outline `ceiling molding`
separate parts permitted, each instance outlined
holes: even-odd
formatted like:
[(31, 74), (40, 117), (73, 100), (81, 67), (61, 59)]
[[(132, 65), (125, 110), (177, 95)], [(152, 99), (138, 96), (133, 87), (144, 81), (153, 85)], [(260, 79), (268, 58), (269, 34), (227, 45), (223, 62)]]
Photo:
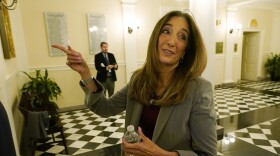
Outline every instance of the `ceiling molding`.
[(265, 9), (280, 10), (280, 0), (217, 0), (217, 4), (220, 5), (224, 5), (225, 3), (227, 7), (230, 8), (252, 8)]

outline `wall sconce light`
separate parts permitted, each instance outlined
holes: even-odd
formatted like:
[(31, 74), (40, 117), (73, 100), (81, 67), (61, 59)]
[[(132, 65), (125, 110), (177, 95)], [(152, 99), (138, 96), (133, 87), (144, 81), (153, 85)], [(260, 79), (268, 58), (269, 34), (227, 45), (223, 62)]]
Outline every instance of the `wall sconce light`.
[(229, 31), (230, 34), (236, 34), (240, 33), (242, 26), (243, 25), (239, 23), (237, 24), (232, 24), (231, 29)]
[(137, 26), (132, 27), (134, 26), (128, 26), (128, 33), (130, 34), (134, 33), (132, 32), (135, 31), (139, 30), (139, 28), (141, 27)]
[(128, 25), (127, 30), (129, 34), (133, 34), (131, 33), (136, 32), (139, 30), (140, 26), (140, 21), (138, 20), (130, 20), (132, 21), (128, 23)]
[(130, 35), (133, 31), (133, 28), (129, 26), (128, 27), (128, 32)]
[(1, 11), (1, 6), (5, 6), (3, 7), (9, 10), (14, 10), (15, 9), (17, 4), (17, 0), (13, 0), (11, 4), (7, 4), (7, 1), (5, 0), (0, 0), (0, 6), (1, 4), (0, 9)]

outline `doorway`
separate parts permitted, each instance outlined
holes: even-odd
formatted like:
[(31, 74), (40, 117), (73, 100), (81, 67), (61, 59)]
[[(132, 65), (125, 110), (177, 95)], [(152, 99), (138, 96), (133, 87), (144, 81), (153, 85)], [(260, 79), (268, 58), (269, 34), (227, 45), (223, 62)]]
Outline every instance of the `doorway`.
[(247, 32), (243, 32), (243, 39), (241, 67), (241, 80), (245, 80), (256, 81), (258, 80), (258, 75), (260, 68), (259, 68), (261, 63), (260, 62), (260, 43), (261, 36), (259, 31), (245, 31)]

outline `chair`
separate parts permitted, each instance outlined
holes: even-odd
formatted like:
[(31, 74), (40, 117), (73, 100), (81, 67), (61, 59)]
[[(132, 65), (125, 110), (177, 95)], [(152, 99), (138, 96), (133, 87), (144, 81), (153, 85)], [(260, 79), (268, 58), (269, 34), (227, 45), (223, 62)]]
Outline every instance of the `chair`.
[(50, 127), (47, 130), (47, 134), (51, 134), (52, 136), (53, 141), (56, 142), (58, 142), (55, 140), (54, 133), (60, 132), (61, 134), (62, 141), (65, 148), (66, 154), (68, 154), (68, 151), (65, 139), (63, 128), (63, 124), (62, 124), (60, 119), (59, 116), (55, 119), (54, 120), (54, 125), (51, 124), (52, 123), (52, 119), (50, 119)]
[[(22, 114), (24, 117), (24, 128), (22, 146), (23, 149), (21, 150), (23, 155), (30, 155), (34, 156), (35, 155), (36, 147), (38, 140), (47, 138), (47, 135), (51, 134), (52, 136), (53, 142), (62, 142), (65, 148), (66, 155), (67, 153), (68, 155), (68, 151), (65, 138), (63, 129), (63, 125), (60, 120), (59, 115), (51, 116), (52, 117), (49, 116), (47, 111), (32, 111), (32, 109), (30, 109), (30, 104), (28, 104), (28, 99), (27, 95), (23, 94), (22, 95), (21, 100), (19, 105), (19, 109)], [(56, 133), (60, 133), (61, 135), (62, 140), (60, 141), (56, 141), (54, 135)], [(27, 150), (28, 151), (23, 151), (23, 150)]]

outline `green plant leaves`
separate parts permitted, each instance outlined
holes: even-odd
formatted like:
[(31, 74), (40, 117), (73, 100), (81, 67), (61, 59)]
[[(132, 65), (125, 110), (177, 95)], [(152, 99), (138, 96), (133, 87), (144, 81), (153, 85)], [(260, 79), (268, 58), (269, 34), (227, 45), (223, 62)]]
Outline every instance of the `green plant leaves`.
[(52, 100), (57, 99), (58, 95), (61, 95), (61, 90), (57, 83), (51, 78), (49, 78), (48, 70), (46, 69), (43, 76), (41, 73), (41, 70), (36, 70), (35, 77), (33, 77), (26, 72), (22, 72), (26, 75), (27, 75), (30, 80), (24, 84), (21, 90), (23, 92), (29, 93), (31, 106), (36, 110), (48, 110), (50, 106), (55, 107), (55, 109), (59, 109), (58, 108), (57, 104)]
[(267, 60), (265, 64), (265, 68), (266, 72), (270, 74), (271, 79), (274, 80), (279, 81), (280, 79), (280, 53), (276, 54), (271, 53), (271, 55)]

